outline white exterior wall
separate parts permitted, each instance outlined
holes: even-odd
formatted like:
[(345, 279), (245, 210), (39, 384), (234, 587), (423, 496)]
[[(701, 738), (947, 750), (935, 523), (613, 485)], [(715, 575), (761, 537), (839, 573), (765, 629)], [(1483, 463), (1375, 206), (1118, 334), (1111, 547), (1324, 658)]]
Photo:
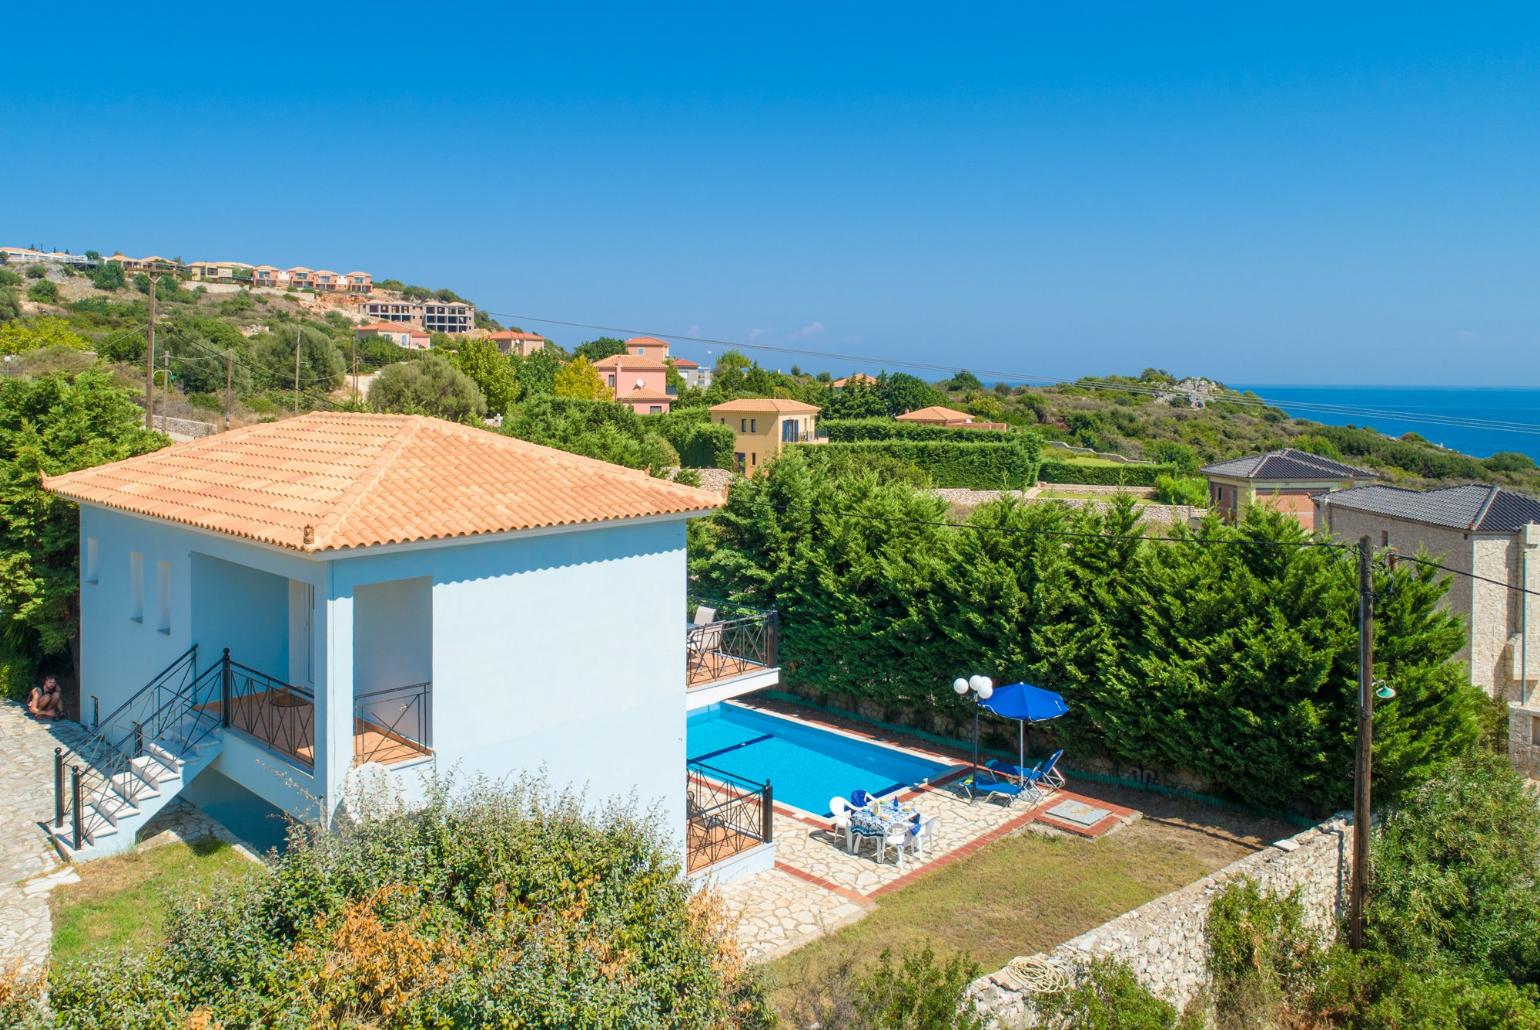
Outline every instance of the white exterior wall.
[[(464, 778), (480, 774), (495, 779), (545, 769), (553, 786), (586, 786), (591, 799), (633, 795), (642, 807), (657, 803), (668, 831), (681, 838), (684, 826), (686, 573), (684, 520), (673, 520), (343, 558), (332, 563), (330, 682), (366, 689), (414, 683), (415, 671), (403, 669), (399, 683), (369, 682), (385, 665), (355, 666), (355, 654), (369, 651), (370, 620), (358, 612), (372, 600), (369, 585), (424, 576), (431, 578), (432, 745), (439, 770)], [(409, 768), (397, 773), (405, 789), (419, 781)], [(343, 784), (332, 770), (333, 795)]]
[[(452, 543), (330, 559), (316, 559), (82, 504), (82, 580), (81, 614), (83, 711), (89, 721), (89, 695), (99, 694), (104, 716), (197, 641), (204, 669), (229, 645), (233, 658), (280, 678), (291, 673), (289, 579), (312, 585), (317, 599), (311, 621), (316, 739), (315, 776), (231, 733), (213, 768), (275, 804), (307, 819), (340, 803), (353, 757), (353, 692), (432, 680), (431, 741), (438, 767), (448, 774), (497, 778), (545, 769), (553, 786), (587, 787), (590, 799), (634, 795), (641, 807), (658, 804), (663, 825), (683, 843), (685, 764), (685, 521), (678, 518), (477, 543)], [(157, 631), (155, 570), (163, 560), (171, 567), (169, 633)], [(131, 621), (130, 553), (143, 555), (144, 621)], [(419, 779), (407, 767), (396, 772), (405, 788)]]
[[(285, 676), (286, 667), (266, 668), (262, 663), (288, 657), (287, 606), (276, 614), (269, 609), (280, 595), (259, 572), (311, 582), (325, 598), (326, 564), (214, 534), (83, 504), (81, 508), (81, 719), (89, 726), (92, 694), (98, 697), (103, 718), (197, 642), (199, 672), (218, 662), (222, 648), (230, 646), (233, 658), (271, 675)], [(213, 767), (275, 804), (305, 817), (315, 813), (310, 797), (324, 794), (315, 776), (232, 734)], [(340, 722), (344, 733), (351, 733), (351, 719), (329, 720), (325, 699), (324, 664), (318, 663), (316, 691), (317, 768), (324, 768), (328, 757), (321, 739), (329, 722)], [(168, 564), (170, 576), (170, 632), (160, 633), (156, 577), (160, 562)], [(131, 554), (142, 555), (144, 620), (132, 620)], [(312, 625), (312, 645), (317, 655), (324, 655), (325, 623), (319, 607)], [(95, 550), (96, 583), (91, 582), (91, 550)], [(225, 570), (210, 558), (244, 568)], [(200, 596), (194, 597), (193, 582), (199, 583)], [(351, 739), (344, 753), (351, 759)]]

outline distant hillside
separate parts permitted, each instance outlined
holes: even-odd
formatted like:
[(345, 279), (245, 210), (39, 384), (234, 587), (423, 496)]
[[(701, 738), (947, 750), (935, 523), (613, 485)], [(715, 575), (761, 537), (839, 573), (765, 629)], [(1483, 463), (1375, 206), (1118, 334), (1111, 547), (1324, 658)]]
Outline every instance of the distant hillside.
[(1540, 490), (1540, 473), (1529, 458), (1512, 452), (1482, 460), (1441, 448), (1412, 433), (1397, 440), (1372, 429), (1328, 425), (1292, 417), (1248, 392), (1235, 391), (1205, 379), (1212, 389), (1197, 389), (1203, 407), (1191, 407), (1192, 391), (1164, 373), (1149, 370), (1136, 378), (1113, 376), (1082, 379), (1071, 385), (1044, 387), (996, 387), (989, 391), (965, 373), (939, 384), (950, 404), (976, 415), (1034, 429), (1051, 439), (1127, 456), (1174, 463), (1191, 467), (1287, 445), (1337, 458), (1378, 471), (1389, 480), (1411, 486), (1475, 481), (1500, 483), (1533, 493)]

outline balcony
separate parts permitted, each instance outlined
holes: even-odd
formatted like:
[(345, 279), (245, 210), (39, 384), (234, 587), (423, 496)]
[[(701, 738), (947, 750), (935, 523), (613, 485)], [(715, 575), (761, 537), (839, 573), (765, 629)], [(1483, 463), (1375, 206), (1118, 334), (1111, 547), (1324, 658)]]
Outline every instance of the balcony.
[[(315, 760), (315, 706), (313, 693), (225, 658), (217, 695), (199, 708), (216, 715), (224, 726), (307, 771), (313, 770)], [(392, 765), (431, 757), (431, 682), (358, 694), (354, 700), (353, 765), (371, 762)]]
[(779, 620), (777, 612), (748, 609), (723, 610), (714, 605), (695, 605), (695, 620), (686, 630), (686, 684), (689, 710), (779, 684), (777, 651)]

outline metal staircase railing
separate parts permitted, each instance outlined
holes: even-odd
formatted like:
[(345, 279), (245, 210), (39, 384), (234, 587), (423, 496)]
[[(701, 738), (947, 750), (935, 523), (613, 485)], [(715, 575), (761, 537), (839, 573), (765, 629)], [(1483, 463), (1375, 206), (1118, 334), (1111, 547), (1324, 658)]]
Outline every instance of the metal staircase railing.
[[(219, 725), (219, 716), (208, 703), (218, 699), (226, 665), (223, 661), (200, 673), (197, 669), (197, 648), (195, 644), (105, 718), (97, 718), (90, 739), (67, 754), (61, 749), (55, 750), (55, 833), (62, 836), (66, 819), (70, 820), (69, 842), (76, 851), (87, 845), (106, 822), (116, 823), (116, 813), (155, 790), (134, 764), (149, 753), (146, 746), (170, 743), (181, 753), (193, 748)], [(66, 764), (70, 768), (66, 787)]]

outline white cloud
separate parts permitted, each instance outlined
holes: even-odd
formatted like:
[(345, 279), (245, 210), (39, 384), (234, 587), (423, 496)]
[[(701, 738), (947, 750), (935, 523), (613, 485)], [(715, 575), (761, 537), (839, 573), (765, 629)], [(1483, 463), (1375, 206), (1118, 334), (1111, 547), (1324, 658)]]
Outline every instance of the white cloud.
[(810, 338), (824, 331), (825, 327), (820, 321), (815, 321), (788, 334), (787, 338), (791, 340), (797, 340)]
[(703, 328), (698, 324), (691, 324), (687, 329), (686, 335), (691, 336), (700, 336)]
[(753, 340), (757, 339), (763, 335), (767, 331), (761, 328), (752, 328), (748, 334), (748, 339)]

